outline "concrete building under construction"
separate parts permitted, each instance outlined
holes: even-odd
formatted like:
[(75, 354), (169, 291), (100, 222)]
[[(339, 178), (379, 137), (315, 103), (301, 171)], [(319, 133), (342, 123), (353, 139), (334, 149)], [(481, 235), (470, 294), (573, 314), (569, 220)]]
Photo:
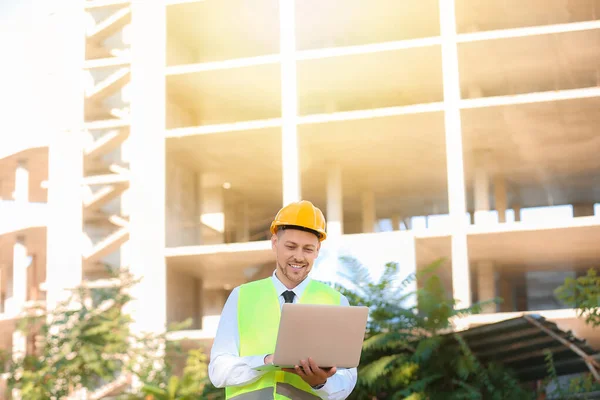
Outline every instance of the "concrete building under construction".
[(51, 308), (67, 289), (84, 282), (103, 284), (106, 266), (126, 266), (142, 277), (132, 312), (141, 329), (160, 330), (168, 323), (193, 318), (192, 329), (174, 334), (194, 346), (214, 337), (221, 308), (232, 287), (271, 274), (275, 267), (267, 228), (280, 206), (301, 198), (313, 201), (327, 215), (329, 236), (314, 274), (332, 279), (339, 255), (351, 255), (375, 270), (394, 260), (409, 274), (444, 256), (448, 260), (441, 272), (449, 290), (462, 305), (499, 296), (504, 304), (456, 323), (464, 327), (502, 320), (523, 312), (537, 312), (585, 337), (594, 339), (572, 311), (557, 302), (552, 291), (569, 276), (577, 276), (600, 262), (600, 219), (595, 211), (600, 197), (600, 0), (589, 0), (497, 0), (348, 0), (341, 2), (318, 0), (170, 0), (166, 1), (74, 0), (44, 2), (45, 14), (36, 34), (51, 44), (39, 58), (41, 120), (44, 134), (34, 141), (1, 133), (0, 144), (0, 342), (3, 349), (27, 350), (27, 338), (13, 332), (15, 321), (24, 305), (37, 301)]

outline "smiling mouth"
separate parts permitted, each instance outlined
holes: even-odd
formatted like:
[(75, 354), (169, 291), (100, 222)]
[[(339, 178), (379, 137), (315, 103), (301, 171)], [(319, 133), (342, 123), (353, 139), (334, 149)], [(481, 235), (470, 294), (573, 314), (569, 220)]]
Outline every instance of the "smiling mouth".
[(302, 269), (305, 265), (301, 264), (292, 263), (288, 263), (288, 267), (289, 266), (294, 270), (298, 270)]

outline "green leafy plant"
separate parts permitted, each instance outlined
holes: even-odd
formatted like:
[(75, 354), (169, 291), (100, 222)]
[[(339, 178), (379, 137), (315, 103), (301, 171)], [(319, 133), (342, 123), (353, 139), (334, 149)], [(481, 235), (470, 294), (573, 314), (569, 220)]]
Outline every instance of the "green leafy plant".
[(8, 386), (12, 389), (19, 389), (22, 397), (33, 400), (65, 397), (79, 389), (92, 389), (116, 378), (123, 370), (128, 360), (130, 332), (129, 327), (130, 317), (121, 311), (123, 306), (131, 300), (126, 289), (136, 283), (131, 274), (124, 271), (115, 276), (120, 280), (120, 287), (108, 289), (90, 289), (82, 287), (74, 291), (71, 296), (48, 314), (42, 309), (29, 310), (31, 316), (21, 320), (17, 328), (24, 332), (39, 332), (37, 354), (31, 354), (11, 364), (9, 371)]
[[(555, 290), (556, 297), (568, 306), (576, 308), (579, 317), (585, 319), (586, 324), (594, 328), (600, 327), (600, 276), (595, 269), (589, 269), (585, 275), (577, 278), (567, 278), (564, 283)], [(546, 385), (554, 384), (556, 387), (556, 395), (560, 398), (566, 398), (575, 394), (580, 398), (587, 399), (586, 394), (593, 392), (600, 391), (600, 384), (591, 373), (581, 375), (570, 380), (566, 388), (561, 384), (556, 373), (552, 353), (547, 351), (545, 357), (548, 374), (546, 381)]]
[[(202, 349), (195, 349), (188, 352), (186, 363), (181, 377), (175, 375), (171, 375), (166, 382), (156, 383), (145, 383), (141, 390), (143, 399), (162, 400), (191, 400), (210, 399), (217, 400), (224, 399), (224, 390), (215, 388), (209, 381), (207, 367), (208, 358)], [(141, 396), (129, 396), (128, 399), (137, 399)]]
[[(481, 312), (483, 306), (500, 299), (477, 303), (468, 308), (457, 309), (455, 300), (446, 294), (441, 278), (434, 272), (443, 264), (444, 260), (438, 260), (420, 272), (411, 274), (403, 280), (399, 280), (400, 268), (397, 263), (386, 263), (382, 277), (376, 282), (372, 279), (367, 268), (355, 259), (342, 258), (346, 270), (343, 276), (352, 283), (351, 288), (335, 285), (349, 300), (352, 305), (363, 305), (370, 308), (370, 317), (359, 368), (357, 386), (349, 398), (357, 399), (529, 399), (532, 395), (525, 392), (509, 372), (496, 365), (481, 365), (460, 336), (452, 333), (452, 318)], [(423, 284), (419, 290), (408, 289), (418, 281)]]
[(563, 284), (554, 291), (557, 298), (566, 304), (577, 309), (580, 317), (585, 318), (586, 322), (594, 327), (600, 326), (600, 276), (595, 269), (589, 269), (586, 275), (575, 279), (571, 278), (567, 278)]
[[(138, 281), (126, 270), (113, 271), (116, 285), (108, 288), (92, 289), (84, 286), (74, 289), (69, 297), (48, 313), (43, 309), (32, 309), (28, 311), (30, 316), (22, 319), (18, 328), (24, 332), (38, 332), (38, 344), (36, 352), (14, 362), (9, 361), (8, 388), (19, 390), (23, 399), (38, 400), (65, 398), (83, 389), (92, 392), (96, 389), (114, 381), (120, 376), (136, 375), (143, 385), (141, 393), (124, 393), (124, 398), (146, 399), (150, 398), (197, 399), (219, 398), (220, 391), (212, 390), (207, 378), (206, 356), (200, 349), (189, 352), (183, 377), (176, 376), (170, 359), (182, 353), (180, 343), (167, 340), (167, 332), (184, 329), (190, 325), (191, 320), (172, 325), (163, 334), (143, 334), (131, 331), (131, 317), (125, 312), (125, 306), (131, 301), (130, 290)], [(213, 397), (202, 397), (204, 392)]]

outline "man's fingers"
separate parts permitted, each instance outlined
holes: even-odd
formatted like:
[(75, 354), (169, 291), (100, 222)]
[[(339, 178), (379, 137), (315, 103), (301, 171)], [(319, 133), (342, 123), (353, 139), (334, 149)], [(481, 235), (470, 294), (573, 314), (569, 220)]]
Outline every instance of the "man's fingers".
[(304, 361), (306, 360), (301, 360), (301, 362), (302, 368), (307, 376), (309, 376), (313, 375), (314, 372), (309, 364), (310, 360), (310, 358), (309, 357), (309, 362)]
[(319, 367), (316, 363), (312, 357), (309, 357), (308, 361), (312, 370), (316, 372), (317, 370), (318, 372), (320, 368)]
[(295, 368), (295, 373), (299, 375), (302, 378), (306, 378), (307, 376), (305, 370), (299, 366), (296, 365)]
[(329, 368), (323, 368), (325, 369), (320, 368), (314, 360), (315, 359), (309, 358), (310, 368), (311, 366), (312, 371), (324, 377), (330, 377), (335, 374), (337, 370), (336, 369), (335, 367)]

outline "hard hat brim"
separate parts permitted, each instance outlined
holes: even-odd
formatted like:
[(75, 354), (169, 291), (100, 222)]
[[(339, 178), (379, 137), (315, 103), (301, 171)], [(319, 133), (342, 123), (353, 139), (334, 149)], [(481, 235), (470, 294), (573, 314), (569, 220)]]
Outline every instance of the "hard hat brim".
[(285, 224), (279, 224), (275, 222), (272, 225), (271, 230), (272, 234), (276, 234), (278, 231), (283, 230), (292, 229), (299, 230), (311, 233), (317, 236), (317, 238), (321, 241), (325, 240), (327, 236), (326, 232), (322, 232), (317, 230), (312, 229), (297, 225)]

